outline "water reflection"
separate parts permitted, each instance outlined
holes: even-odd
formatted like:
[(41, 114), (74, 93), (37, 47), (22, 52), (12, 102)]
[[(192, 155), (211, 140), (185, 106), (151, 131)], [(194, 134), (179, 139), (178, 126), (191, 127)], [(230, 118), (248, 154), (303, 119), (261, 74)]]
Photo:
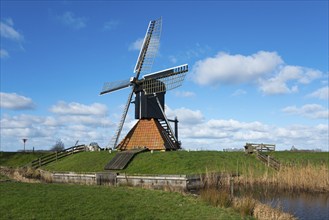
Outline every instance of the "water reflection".
[(284, 194), (279, 194), (271, 198), (269, 197), (260, 199), (261, 202), (268, 204), (274, 207), (281, 207), (283, 211), (288, 212), (292, 214), (297, 217), (301, 220), (329, 220), (329, 194), (316, 194), (304, 193), (292, 194), (282, 193)]
[(235, 196), (250, 195), (254, 198), (258, 200), (275, 208), (281, 208), (285, 212), (291, 213), (296, 217), (301, 220), (329, 220), (329, 193), (316, 193), (294, 192), (295, 193), (287, 192), (283, 192), (271, 187), (259, 187), (245, 188), (240, 186), (239, 188), (235, 188), (234, 193)]

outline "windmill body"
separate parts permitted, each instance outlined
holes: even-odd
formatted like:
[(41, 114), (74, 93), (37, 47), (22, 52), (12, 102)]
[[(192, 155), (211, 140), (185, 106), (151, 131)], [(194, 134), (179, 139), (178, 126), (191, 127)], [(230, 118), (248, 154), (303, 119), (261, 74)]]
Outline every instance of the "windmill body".
[[(145, 74), (150, 72), (159, 45), (162, 25), (162, 19), (150, 21), (138, 59), (134, 71), (136, 75), (127, 80), (105, 83), (101, 92), (101, 95), (129, 87), (131, 87), (131, 91), (128, 97), (122, 116), (115, 134), (109, 144), (107, 148), (116, 148), (122, 150), (126, 150), (138, 148), (147, 148), (151, 150), (174, 150), (180, 148), (180, 143), (177, 139), (177, 131), (175, 135), (166, 116), (164, 111), (165, 107), (165, 97), (166, 91), (179, 87), (182, 83), (188, 70), (188, 65), (186, 64), (144, 75), (140, 80), (139, 77), (141, 73)], [(135, 117), (138, 121), (135, 126), (131, 129), (123, 140), (119, 144), (119, 139), (128, 110), (131, 103), (135, 103)], [(135, 95), (134, 101), (132, 101), (134, 93)], [(178, 121), (176, 119), (176, 126)]]
[(143, 91), (139, 91), (141, 92), (135, 93), (135, 102), (134, 100), (135, 106), (135, 119), (148, 119), (152, 118), (165, 120), (163, 113), (162, 115), (161, 108), (164, 110), (165, 98), (165, 92), (157, 93), (156, 95), (160, 102), (161, 107), (160, 109), (156, 99), (152, 93), (152, 95), (148, 95)]

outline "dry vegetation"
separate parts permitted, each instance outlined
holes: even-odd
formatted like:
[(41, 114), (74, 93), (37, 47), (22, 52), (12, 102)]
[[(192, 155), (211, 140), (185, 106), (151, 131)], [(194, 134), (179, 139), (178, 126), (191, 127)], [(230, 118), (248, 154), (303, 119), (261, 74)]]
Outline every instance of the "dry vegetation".
[(282, 192), (284, 191), (293, 193), (300, 192), (329, 192), (329, 170), (326, 164), (317, 165), (308, 163), (302, 166), (282, 166), (279, 171), (274, 171), (270, 168), (260, 176), (259, 173), (255, 173), (253, 169), (243, 168), (249, 171), (244, 173), (244, 175), (233, 177), (228, 174), (224, 175), (220, 175), (208, 172), (202, 177), (203, 189), (200, 193), (200, 196), (202, 200), (216, 207), (231, 207), (243, 216), (252, 216), (260, 220), (271, 219), (275, 220), (288, 219), (295, 219), (294, 216), (288, 213), (284, 213), (281, 208), (277, 206), (274, 208), (268, 205), (263, 204), (256, 200), (250, 195), (247, 194), (241, 197), (233, 197), (233, 193), (231, 196), (230, 190), (237, 187), (246, 189), (251, 192), (261, 188), (266, 191), (276, 190), (278, 192)]
[(234, 209), (235, 211), (239, 212), (242, 217), (246, 217), (251, 216), (256, 218), (259, 220), (292, 220), (297, 219), (293, 215), (283, 212), (280, 207), (272, 208), (271, 206), (263, 204), (249, 196), (241, 197), (232, 197), (226, 190), (213, 188), (208, 188), (201, 190), (200, 195), (201, 199), (207, 203), (216, 207), (228, 208), (230, 207)]
[(37, 169), (34, 169), (30, 167), (20, 168), (9, 168), (0, 166), (0, 174), (1, 174), (8, 177), (13, 180), (20, 182), (33, 183), (47, 182), (48, 183), (52, 182), (52, 177), (50, 173), (49, 172)]
[(251, 187), (256, 186), (263, 185), (277, 188), (279, 190), (293, 192), (329, 192), (329, 170), (327, 165), (320, 165), (309, 164), (302, 166), (282, 166), (280, 170), (276, 172), (266, 172), (260, 176), (256, 176), (251, 168), (246, 175), (237, 178), (236, 183)]

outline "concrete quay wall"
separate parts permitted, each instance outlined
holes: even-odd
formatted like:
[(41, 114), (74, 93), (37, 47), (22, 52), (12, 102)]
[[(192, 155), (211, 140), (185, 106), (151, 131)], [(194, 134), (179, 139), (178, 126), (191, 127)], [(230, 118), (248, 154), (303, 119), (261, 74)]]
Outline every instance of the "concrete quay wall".
[(167, 189), (181, 191), (186, 191), (200, 188), (202, 185), (201, 181), (201, 177), (198, 175), (191, 176), (183, 175), (129, 175), (117, 173), (104, 172), (98, 173), (94, 173), (82, 174), (70, 172), (68, 173), (51, 173), (52, 182), (57, 183), (72, 183), (77, 184), (98, 185), (123, 186), (124, 185), (140, 187), (156, 189)]

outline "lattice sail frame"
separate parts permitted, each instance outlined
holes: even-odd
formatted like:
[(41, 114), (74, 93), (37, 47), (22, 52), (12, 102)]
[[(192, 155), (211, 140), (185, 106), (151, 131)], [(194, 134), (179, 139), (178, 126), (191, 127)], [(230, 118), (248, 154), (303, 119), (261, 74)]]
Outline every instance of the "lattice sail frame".
[(144, 76), (144, 80), (142, 84), (142, 88), (146, 95), (147, 94), (151, 94), (163, 92), (176, 88), (182, 85), (183, 82), (188, 71), (188, 66), (187, 64), (179, 66), (170, 69), (164, 70), (159, 72)]
[(135, 66), (134, 72), (136, 73), (136, 78), (138, 79), (140, 73), (148, 73), (151, 71), (155, 57), (158, 51), (159, 46), (162, 27), (162, 17), (160, 17), (160, 18), (156, 20), (150, 21), (148, 28), (146, 32), (141, 50)]
[(124, 80), (112, 82), (108, 82), (104, 83), (101, 93), (100, 93), (101, 95), (107, 93), (118, 90), (125, 88), (131, 85), (132, 85), (132, 79), (128, 79), (130, 80)]

